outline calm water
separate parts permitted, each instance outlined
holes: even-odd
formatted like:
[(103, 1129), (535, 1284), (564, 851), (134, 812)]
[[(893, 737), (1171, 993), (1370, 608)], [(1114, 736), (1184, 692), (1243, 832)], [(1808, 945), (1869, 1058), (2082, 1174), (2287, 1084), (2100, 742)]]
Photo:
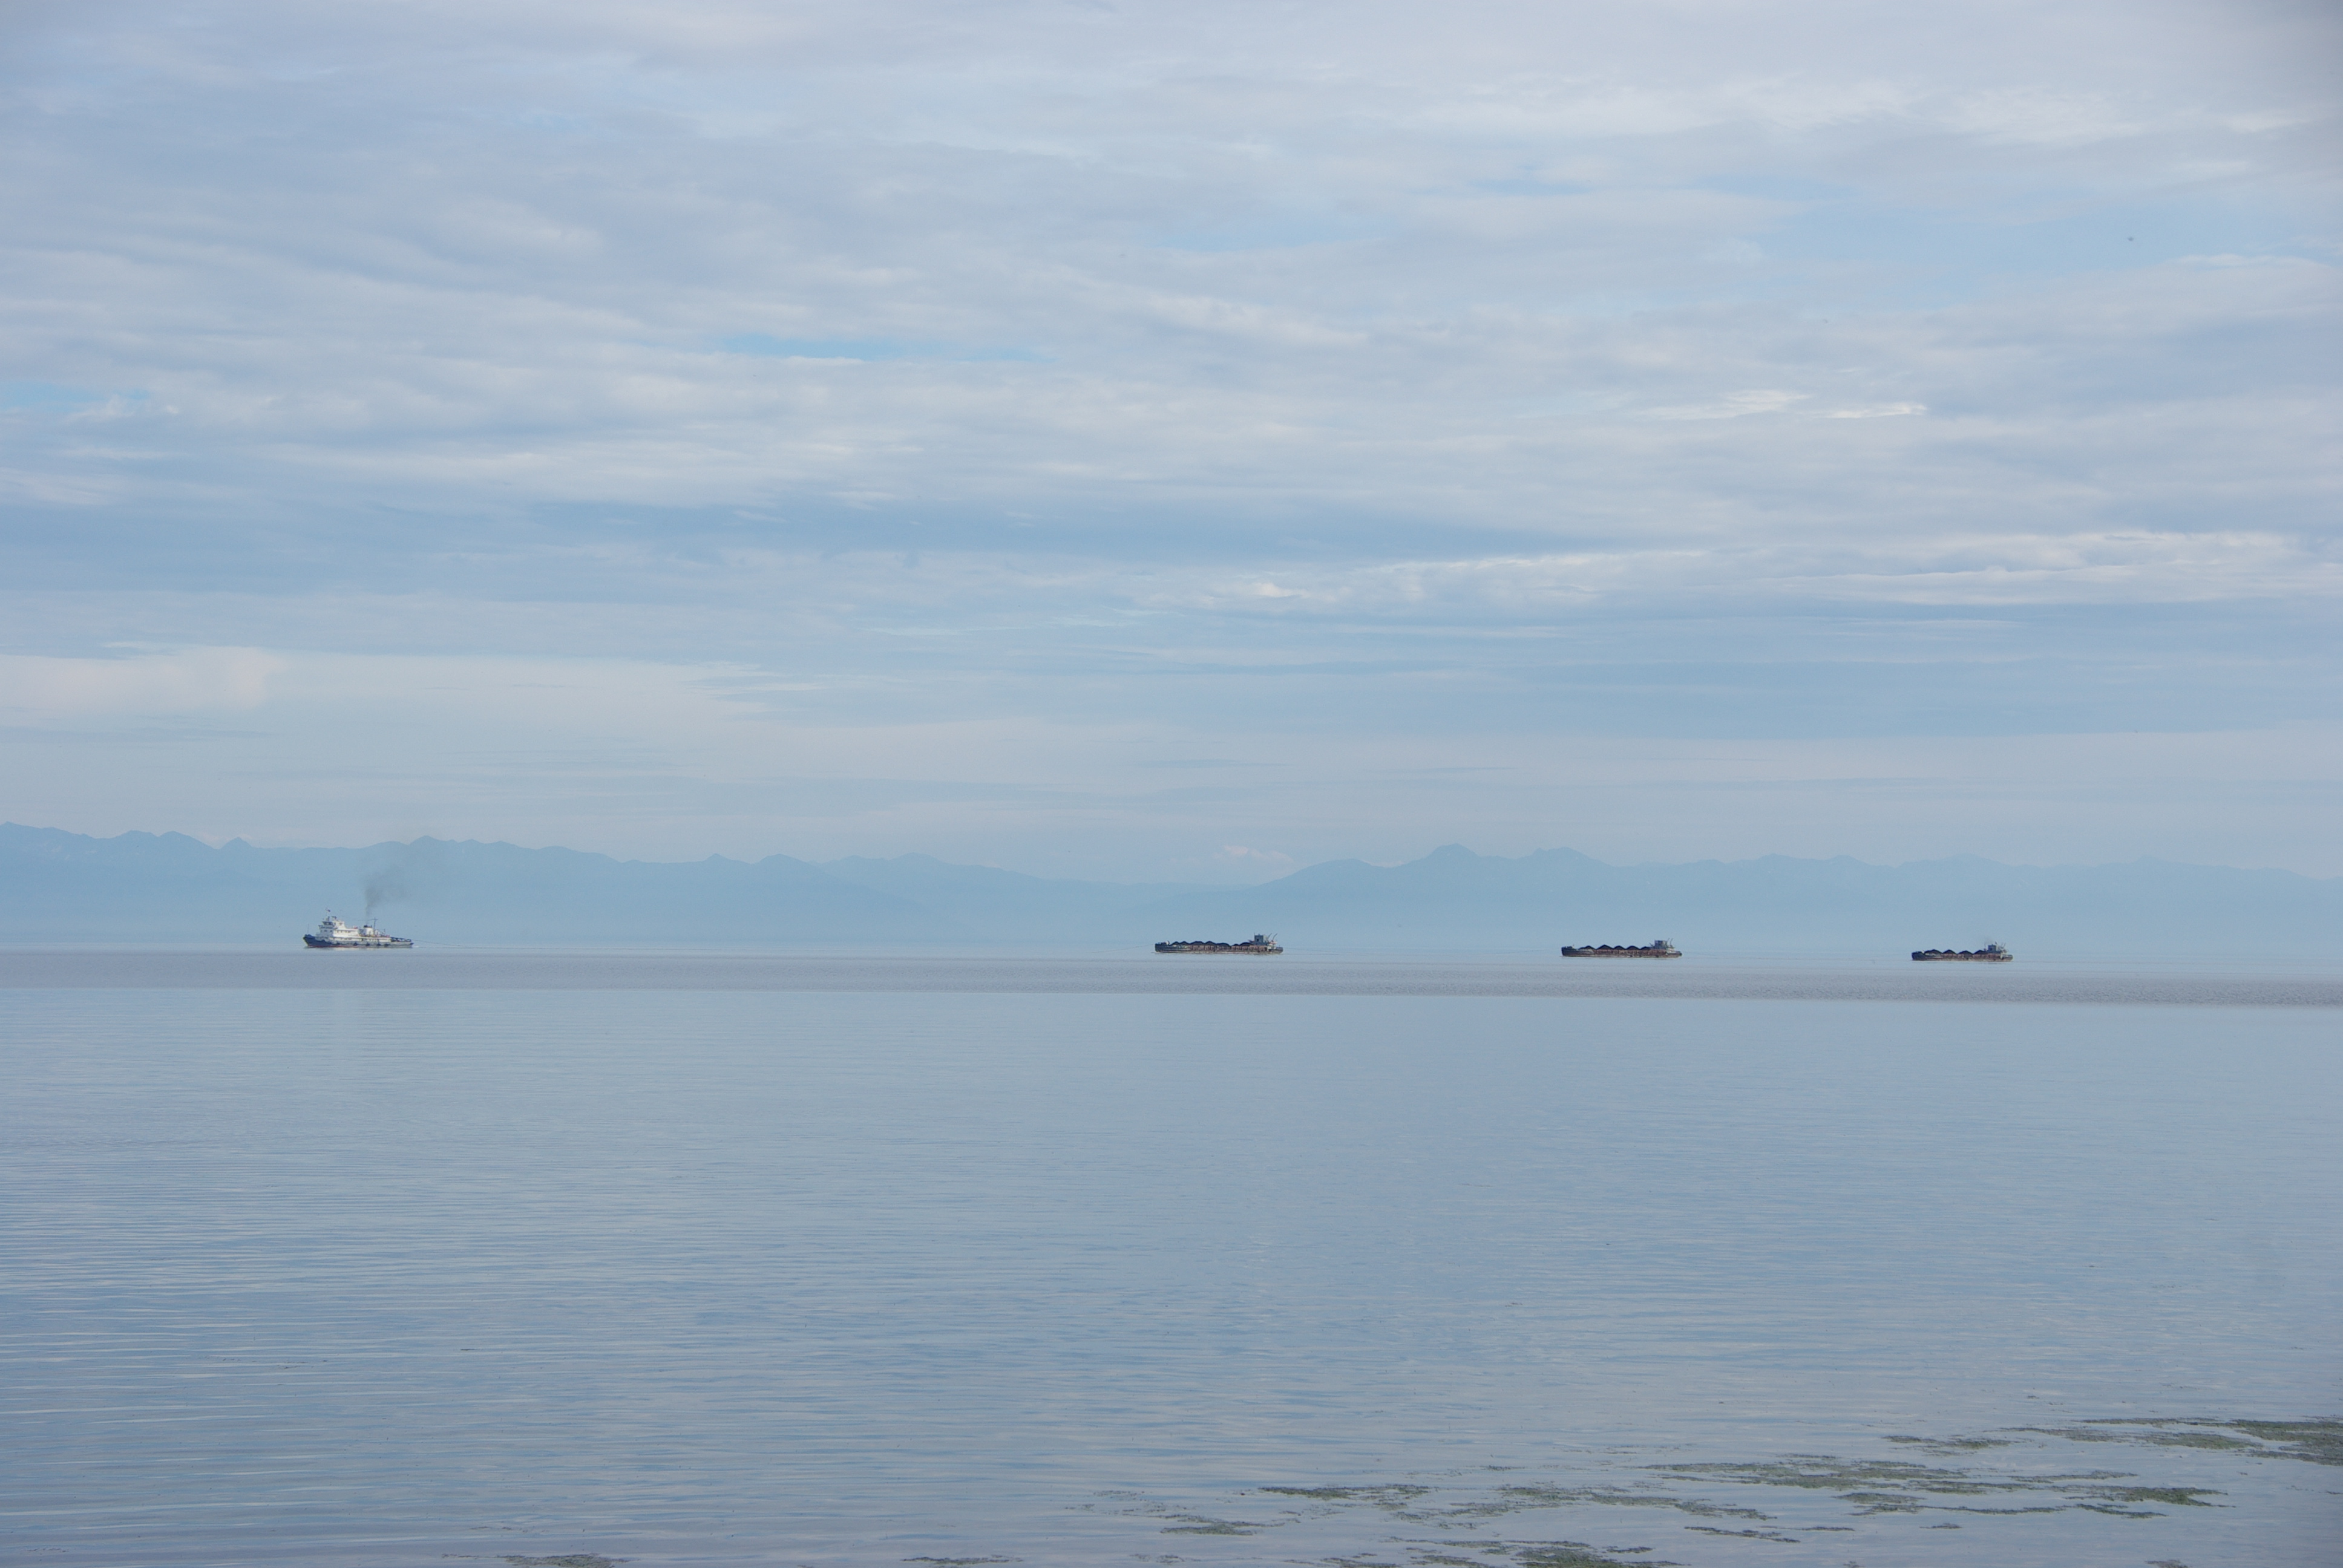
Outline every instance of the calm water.
[(1669, 975), (1474, 964), (1172, 968), (1096, 961), (20, 954), (0, 957), (0, 1384), (6, 1560), (49, 1564), (958, 1563), (1930, 1565), (2327, 1564), (2343, 1535), (2343, 1007), (2332, 976), (1674, 967)]

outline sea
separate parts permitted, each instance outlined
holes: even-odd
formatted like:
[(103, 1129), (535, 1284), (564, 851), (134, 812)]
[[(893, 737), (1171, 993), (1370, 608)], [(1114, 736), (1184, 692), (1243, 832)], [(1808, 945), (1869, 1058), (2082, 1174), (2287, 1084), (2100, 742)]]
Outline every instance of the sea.
[(0, 1562), (65, 1568), (1104, 1564), (1534, 1568), (2302, 1568), (2343, 1558), (2343, 972), (2316, 966), (1305, 957), (813, 953), (280, 952), (12, 950), (0, 959)]

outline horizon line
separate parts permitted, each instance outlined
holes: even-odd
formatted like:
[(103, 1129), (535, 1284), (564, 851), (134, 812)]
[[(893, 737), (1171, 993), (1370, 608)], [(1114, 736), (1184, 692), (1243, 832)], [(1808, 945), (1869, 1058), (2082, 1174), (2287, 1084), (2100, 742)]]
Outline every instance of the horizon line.
[(1381, 863), (1353, 855), (1302, 863), (1257, 882), (1182, 882), (1154, 879), (1129, 880), (1043, 875), (983, 861), (954, 861), (917, 849), (891, 856), (851, 854), (819, 861), (777, 850), (749, 860), (716, 852), (687, 860), (630, 858), (560, 844), (528, 845), (503, 839), (444, 839), (427, 832), (408, 840), (385, 839), (367, 844), (256, 844), (240, 834), (218, 841), (176, 829), (130, 829), (106, 836), (0, 819), (0, 829), (57, 834), (103, 844), (133, 838), (184, 839), (216, 852), (237, 847), (261, 853), (351, 852), (431, 844), (511, 849), (526, 853), (563, 853), (593, 857), (621, 865), (689, 866), (717, 861), (750, 867), (777, 859), (820, 869), (860, 859), (886, 863), (917, 858), (956, 868), (991, 870), (1037, 880), (1125, 886), (1172, 885), (1214, 891), (1267, 887), (1320, 868), (1353, 863), (1387, 871), (1418, 864), (1453, 849), (1477, 859), (1516, 863), (1546, 855), (1572, 855), (1612, 869), (1746, 865), (1773, 859), (1816, 865), (1842, 861), (1888, 870), (1969, 860), (2013, 869), (2096, 869), (2150, 864), (2195, 869), (2276, 873), (2315, 882), (2343, 881), (2343, 876), (2321, 877), (2287, 868), (2177, 860), (2145, 853), (2126, 860), (2051, 862), (2002, 861), (1973, 851), (1896, 861), (1869, 861), (1849, 853), (1805, 857), (1774, 850), (1736, 859), (1713, 856), (1684, 860), (1608, 861), (1565, 845), (1548, 846), (1516, 856), (1483, 853), (1453, 839), (1410, 859)]

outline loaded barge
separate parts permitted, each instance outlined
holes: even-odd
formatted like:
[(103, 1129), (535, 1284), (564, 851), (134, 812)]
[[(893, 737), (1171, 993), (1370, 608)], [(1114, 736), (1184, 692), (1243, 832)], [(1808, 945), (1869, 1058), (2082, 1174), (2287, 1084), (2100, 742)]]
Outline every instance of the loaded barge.
[(1976, 950), (1926, 950), (1913, 951), (1911, 957), (1914, 961), (1994, 962), (2010, 962), (2015, 957), (2006, 946), (1995, 941)]
[(1562, 956), (1578, 958), (1623, 958), (1671, 959), (1683, 957), (1681, 950), (1663, 938), (1643, 947), (1609, 945), (1591, 946), (1564, 946), (1560, 949)]
[(1277, 954), (1284, 951), (1272, 935), (1256, 933), (1249, 940), (1232, 943), (1204, 940), (1159, 942), (1153, 945), (1157, 953), (1208, 953)]

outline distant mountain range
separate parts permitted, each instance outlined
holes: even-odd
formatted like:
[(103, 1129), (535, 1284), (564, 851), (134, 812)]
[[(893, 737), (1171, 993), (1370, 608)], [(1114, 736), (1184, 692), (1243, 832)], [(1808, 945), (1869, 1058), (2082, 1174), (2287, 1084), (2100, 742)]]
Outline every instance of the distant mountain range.
[(177, 833), (98, 838), (0, 823), (0, 941), (291, 944), (328, 909), (353, 920), (367, 912), (423, 946), (860, 947), (908, 945), (1142, 949), (1156, 940), (1277, 933), (1289, 950), (1550, 952), (1560, 944), (1672, 940), (1690, 952), (1879, 953), (2003, 940), (2026, 957), (2093, 957), (2165, 950), (2211, 956), (2323, 956), (2343, 947), (2343, 879), (2155, 861), (2091, 867), (2024, 868), (1968, 857), (1887, 867), (1845, 858), (1614, 866), (1562, 849), (1507, 859), (1450, 846), (1398, 867), (1334, 860), (1249, 889), (1054, 880), (911, 855), (888, 859), (641, 862), (566, 849), (426, 839), (360, 849), (262, 849), (237, 839), (216, 849)]

